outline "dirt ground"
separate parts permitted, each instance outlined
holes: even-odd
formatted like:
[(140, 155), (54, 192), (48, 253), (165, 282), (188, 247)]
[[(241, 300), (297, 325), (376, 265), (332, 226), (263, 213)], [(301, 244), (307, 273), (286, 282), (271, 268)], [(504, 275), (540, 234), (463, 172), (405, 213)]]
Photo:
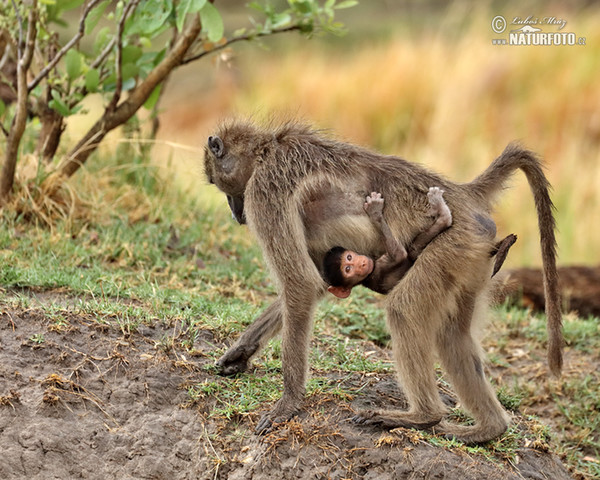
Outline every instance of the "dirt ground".
[[(401, 394), (391, 376), (339, 375), (346, 387), (363, 387), (350, 402), (315, 393), (307, 402), (304, 414), (266, 436), (260, 437), (252, 433), (260, 412), (231, 420), (210, 416), (211, 398), (190, 405), (185, 386), (214, 377), (207, 365), (214, 361), (208, 356), (185, 360), (176, 350), (165, 351), (164, 339), (177, 335), (172, 327), (141, 327), (134, 333), (103, 324), (86, 313), (67, 313), (59, 324), (35, 308), (24, 309), (0, 304), (0, 442), (3, 454), (0, 464), (0, 479), (272, 479), (503, 479), (564, 479), (571, 478), (556, 456), (535, 445), (522, 445), (510, 463), (469, 453), (463, 448), (440, 448), (423, 441), (415, 432), (404, 430), (392, 433), (356, 426), (349, 420), (358, 409), (391, 401), (400, 404)], [(219, 344), (207, 331), (195, 344), (195, 349), (208, 352)]]

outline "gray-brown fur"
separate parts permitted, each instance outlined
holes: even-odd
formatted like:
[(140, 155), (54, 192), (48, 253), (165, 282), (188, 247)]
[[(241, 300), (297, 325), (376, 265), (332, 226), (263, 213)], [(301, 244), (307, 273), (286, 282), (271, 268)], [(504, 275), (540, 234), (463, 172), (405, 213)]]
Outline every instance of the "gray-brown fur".
[[(386, 297), (385, 305), (399, 379), (409, 400), (410, 410), (361, 412), (358, 422), (395, 427), (425, 428), (439, 423), (447, 412), (438, 395), (433, 365), (435, 350), (464, 407), (474, 416), (475, 426), (462, 427), (442, 422), (437, 428), (468, 443), (485, 442), (505, 432), (508, 417), (481, 371), (481, 350), (471, 334), (471, 326), (485, 314), (492, 262), (490, 255), (495, 243), (495, 230), (490, 215), (494, 195), (517, 167), (525, 171), (536, 199), (549, 297), (556, 293), (554, 223), (546, 180), (534, 155), (512, 144), (475, 182), (456, 184), (422, 167), (396, 157), (386, 156), (323, 136), (308, 127), (292, 122), (265, 128), (241, 121), (222, 125), (218, 132), (219, 141), (212, 137), (206, 150), (205, 169), (208, 179), (227, 195), (235, 217), (246, 221), (259, 242), (279, 289), (279, 298), (248, 329), (218, 363), (225, 374), (244, 370), (249, 360), (271, 336), (281, 330), (284, 391), (280, 400), (261, 420), (256, 429), (263, 432), (275, 422), (288, 419), (301, 408), (308, 368), (308, 350), (314, 307), (326, 289), (317, 266), (321, 264), (322, 256), (335, 244), (376, 258), (384, 252), (380, 236), (362, 208), (366, 194), (376, 190), (386, 198), (385, 219), (398, 241), (405, 245), (428, 226), (426, 194), (431, 184), (441, 187), (453, 217), (453, 226), (433, 239), (404, 277)], [(560, 371), (562, 338), (559, 319), (552, 308), (560, 301), (554, 298), (549, 302), (550, 364), (554, 372)]]

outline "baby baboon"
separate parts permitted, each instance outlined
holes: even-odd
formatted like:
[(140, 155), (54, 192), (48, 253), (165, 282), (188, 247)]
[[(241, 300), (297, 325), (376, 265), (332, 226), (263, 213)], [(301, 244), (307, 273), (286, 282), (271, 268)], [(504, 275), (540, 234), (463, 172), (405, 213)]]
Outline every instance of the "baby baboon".
[(427, 197), (429, 204), (428, 216), (433, 217), (433, 224), (426, 230), (418, 234), (408, 247), (408, 250), (396, 240), (383, 216), (384, 199), (379, 192), (373, 192), (367, 197), (363, 208), (380, 233), (387, 252), (376, 260), (366, 255), (362, 255), (339, 246), (334, 247), (326, 253), (323, 264), (323, 275), (329, 285), (328, 291), (341, 299), (349, 296), (353, 287), (359, 284), (380, 293), (387, 294), (406, 273), (421, 252), (432, 239), (452, 224), (452, 214), (443, 199), (443, 190), (437, 187), (430, 187)]
[(311, 324), (316, 303), (326, 290), (319, 270), (325, 253), (336, 244), (375, 258), (384, 253), (380, 235), (362, 207), (368, 192), (379, 191), (386, 200), (385, 219), (397, 240), (405, 245), (428, 225), (426, 194), (430, 185), (437, 185), (445, 191), (445, 199), (453, 215), (453, 225), (430, 241), (413, 266), (384, 299), (398, 376), (410, 406), (408, 411), (385, 410), (361, 412), (359, 422), (386, 426), (426, 428), (438, 424), (447, 412), (437, 392), (433, 353), (436, 353), (461, 402), (476, 420), (473, 426), (441, 425), (443, 433), (469, 443), (485, 442), (504, 433), (509, 419), (484, 375), (479, 344), (471, 336), (471, 325), (484, 314), (492, 267), (491, 253), (497, 229), (490, 217), (494, 199), (515, 170), (523, 170), (532, 190), (539, 220), (549, 334), (548, 356), (551, 371), (559, 375), (562, 364), (562, 332), (556, 261), (553, 208), (548, 192), (549, 185), (535, 154), (511, 144), (478, 178), (469, 183), (454, 183), (414, 163), (327, 138), (308, 127), (292, 122), (265, 129), (245, 121), (221, 125), (217, 135), (209, 138), (204, 161), (207, 179), (225, 193), (234, 216), (240, 222), (246, 222), (257, 238), (278, 285), (279, 297), (246, 331), (218, 362), (225, 375), (245, 370), (251, 357), (274, 335), (282, 329), (282, 363), (284, 387), (282, 398), (257, 424), (257, 432), (268, 430), (272, 423), (288, 419), (300, 409), (305, 392)]
[[(443, 191), (436, 187), (431, 187), (428, 194), (430, 208), (428, 215), (434, 217), (434, 222), (425, 232), (421, 232), (408, 247), (408, 251), (396, 241), (382, 215), (384, 201), (381, 195), (375, 192), (368, 196), (364, 206), (366, 212), (378, 227), (384, 240), (387, 252), (377, 259), (351, 251), (339, 246), (334, 247), (326, 253), (323, 263), (323, 276), (329, 286), (326, 290), (340, 298), (347, 298), (354, 286), (361, 285), (379, 293), (386, 294), (400, 281), (425, 247), (434, 237), (451, 225), (452, 221), (451, 213), (442, 197)], [(496, 257), (491, 277), (495, 276), (504, 262), (510, 248), (516, 241), (516, 235), (510, 234), (495, 245), (489, 255)]]

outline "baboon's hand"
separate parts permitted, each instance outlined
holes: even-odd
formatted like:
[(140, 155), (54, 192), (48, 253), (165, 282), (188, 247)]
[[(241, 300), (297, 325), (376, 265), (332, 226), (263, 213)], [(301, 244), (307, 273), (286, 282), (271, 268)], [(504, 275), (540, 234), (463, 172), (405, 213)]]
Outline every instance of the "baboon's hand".
[(380, 220), (382, 217), (383, 208), (384, 204), (384, 200), (381, 194), (377, 192), (372, 192), (366, 199), (364, 206), (364, 210), (372, 219), (376, 220)]
[(216, 363), (220, 375), (227, 376), (232, 376), (245, 371), (248, 369), (249, 360), (258, 348), (258, 345), (238, 345), (229, 349)]
[(443, 190), (438, 187), (430, 187), (427, 195), (428, 199), (429, 205), (428, 215), (433, 216), (438, 216), (442, 210), (445, 203), (443, 197), (444, 190)]
[(282, 397), (271, 411), (264, 414), (259, 421), (255, 429), (255, 432), (260, 435), (268, 433), (272, 431), (275, 425), (287, 421), (296, 415), (300, 411), (299, 402), (293, 402), (288, 398)]

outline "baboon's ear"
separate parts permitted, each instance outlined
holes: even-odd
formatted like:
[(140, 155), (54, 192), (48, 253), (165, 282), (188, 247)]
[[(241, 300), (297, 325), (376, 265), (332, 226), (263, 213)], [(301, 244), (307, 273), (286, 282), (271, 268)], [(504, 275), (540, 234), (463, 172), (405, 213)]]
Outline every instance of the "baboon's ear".
[(216, 158), (220, 158), (223, 156), (224, 150), (224, 145), (222, 140), (217, 136), (209, 136), (208, 139), (208, 144), (209, 148)]
[(351, 288), (342, 287), (328, 286), (328, 291), (334, 295), (339, 298), (346, 298), (350, 295), (351, 291)]

